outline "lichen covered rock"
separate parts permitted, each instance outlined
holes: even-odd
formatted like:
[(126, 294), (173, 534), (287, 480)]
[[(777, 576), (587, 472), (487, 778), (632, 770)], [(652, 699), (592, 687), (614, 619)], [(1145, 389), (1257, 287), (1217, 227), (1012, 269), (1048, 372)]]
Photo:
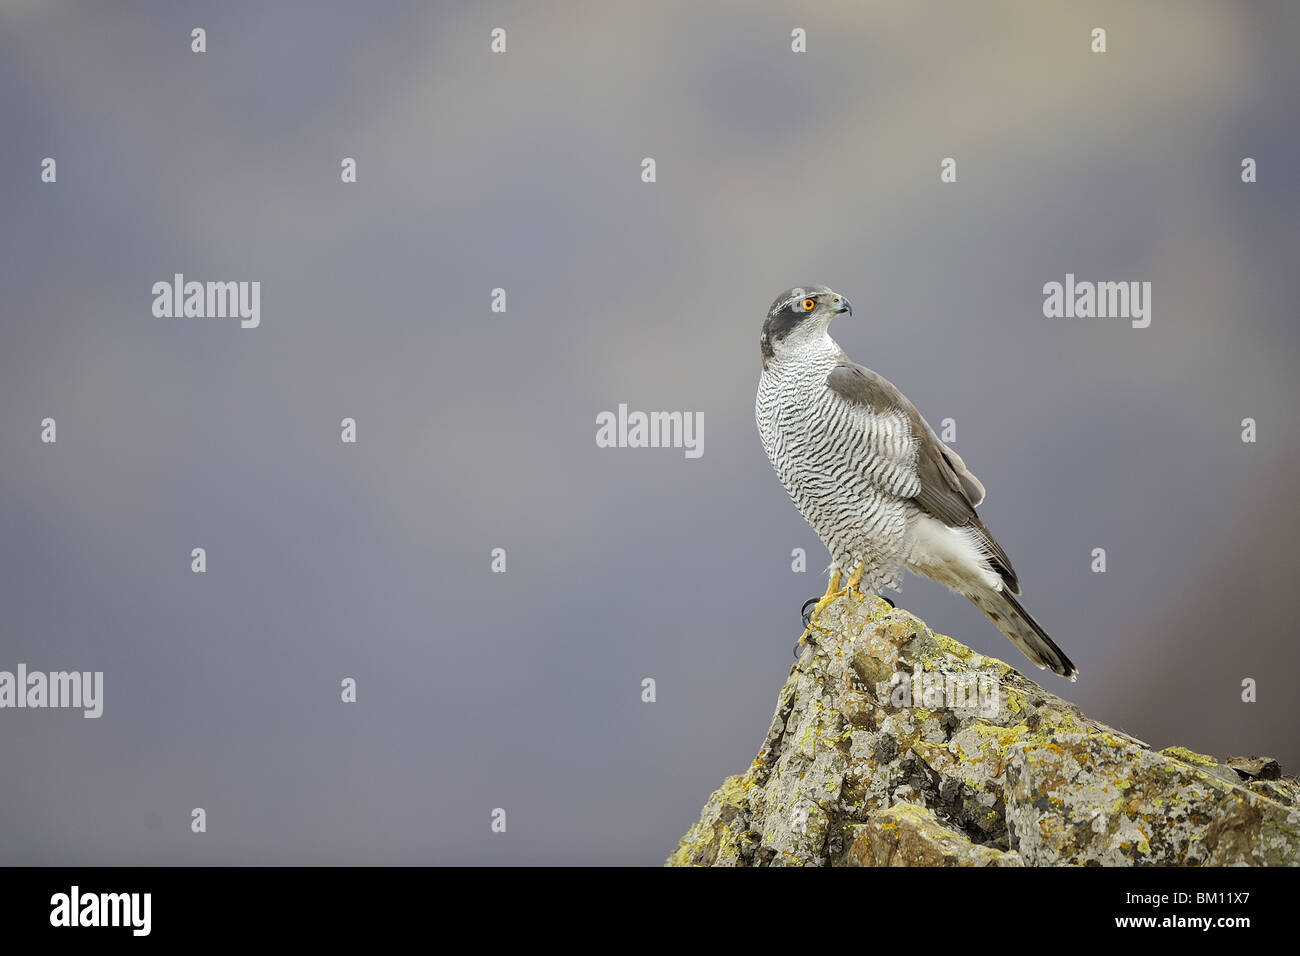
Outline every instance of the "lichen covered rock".
[(1295, 865), (1300, 862), (1300, 786), (1267, 758), (1231, 758), (1226, 764), (1179, 747), (1156, 752), (1134, 737), (1097, 722), (995, 658), (981, 656), (877, 598), (847, 595), (826, 608), (781, 691), (774, 718), (757, 756), (745, 774), (726, 778), (668, 860), (668, 865), (963, 865)]
[(844, 849), (834, 864), (850, 866), (1023, 866), (1018, 854), (974, 843), (964, 834), (943, 825), (931, 811), (913, 803), (902, 802), (872, 815), (868, 823), (850, 825), (845, 830)]

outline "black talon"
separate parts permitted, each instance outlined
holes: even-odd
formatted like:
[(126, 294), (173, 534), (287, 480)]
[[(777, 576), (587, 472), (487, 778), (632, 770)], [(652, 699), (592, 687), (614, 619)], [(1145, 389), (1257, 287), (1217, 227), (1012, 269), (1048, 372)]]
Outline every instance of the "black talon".
[(820, 599), (816, 596), (807, 600), (803, 605), (801, 609), (801, 618), (805, 628), (809, 627), (811, 623), (811, 614), (810, 607), (815, 605)]
[(878, 595), (880, 599), (884, 601), (892, 608), (896, 608), (895, 603), (890, 599), (882, 595)]
[[(816, 644), (812, 637), (811, 624), (811, 607), (817, 604), (820, 598), (814, 597), (805, 601), (801, 609), (801, 619), (804, 625), (806, 637), (801, 635), (802, 640), (808, 644)], [(800, 642), (796, 640), (796, 643), (792, 649), (793, 656), (797, 659), (801, 655), (802, 649)]]
[[(792, 649), (793, 658), (798, 659), (801, 655), (804, 648), (797, 639)], [(801, 636), (806, 646), (816, 646), (816, 642), (813, 637), (810, 629), (805, 637)]]
[[(800, 636), (804, 644), (817, 644), (813, 637), (813, 612), (810, 608), (823, 598), (817, 597), (810, 597), (800, 608), (800, 617), (803, 621), (803, 632)], [(803, 651), (800, 641), (795, 641), (792, 650), (794, 658), (798, 659)]]

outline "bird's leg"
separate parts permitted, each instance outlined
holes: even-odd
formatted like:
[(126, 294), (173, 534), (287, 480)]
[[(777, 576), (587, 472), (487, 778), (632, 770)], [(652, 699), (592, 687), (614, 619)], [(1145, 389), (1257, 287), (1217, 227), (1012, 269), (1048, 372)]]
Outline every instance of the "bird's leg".
[(815, 620), (818, 614), (844, 593), (840, 590), (841, 572), (837, 569), (831, 573), (826, 592), (813, 606), (807, 613), (804, 619), (805, 623), (805, 629), (798, 640), (795, 649), (796, 655), (801, 647), (807, 643)]
[(866, 561), (864, 560), (850, 576), (847, 587), (848, 591), (860, 597), (864, 597), (863, 593), (858, 589), (865, 570)]
[(810, 614), (811, 621), (840, 594), (841, 572), (837, 569), (831, 572), (826, 591), (822, 598), (815, 604)]
[[(865, 560), (850, 577), (846, 589), (860, 597), (867, 597), (860, 589), (860, 585), (861, 579), (865, 572), (866, 561)], [(876, 597), (888, 604), (890, 608), (896, 608), (895, 602), (881, 594), (877, 594)]]

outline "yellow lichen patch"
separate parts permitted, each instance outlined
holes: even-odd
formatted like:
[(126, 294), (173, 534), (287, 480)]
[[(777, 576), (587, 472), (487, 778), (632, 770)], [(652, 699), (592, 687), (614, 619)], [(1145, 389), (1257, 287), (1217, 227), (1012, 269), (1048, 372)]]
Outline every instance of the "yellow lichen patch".
[(738, 776), (728, 776), (716, 793), (720, 799), (725, 803), (738, 809), (744, 809), (747, 802), (747, 790), (745, 778)]
[(1171, 746), (1159, 751), (1162, 755), (1174, 758), (1190, 764), (1202, 766), (1216, 766), (1217, 762), (1212, 757), (1194, 752), (1184, 747), (1178, 746)]
[(991, 724), (981, 720), (976, 720), (971, 723), (971, 729), (982, 737), (992, 738), (997, 742), (999, 755), (1005, 754), (1006, 750), (1019, 741), (1028, 731), (1028, 727), (1024, 722), (1011, 727), (1005, 727)]
[(883, 599), (877, 597), (872, 603), (868, 611), (869, 618), (875, 623), (894, 611), (894, 608), (890, 606), (888, 602)]
[(1127, 746), (1127, 742), (1120, 739), (1112, 733), (1104, 731), (1095, 731), (1086, 735), (1090, 738), (1101, 740), (1109, 746), (1113, 748), (1119, 748)]
[(1042, 721), (1034, 733), (1028, 739), (1035, 742), (1047, 742), (1061, 735), (1068, 734), (1084, 734), (1088, 736), (1100, 736), (1100, 732), (1081, 723), (1072, 714), (1040, 710)]
[(942, 651), (953, 657), (963, 661), (968, 661), (973, 653), (970, 649), (950, 637), (933, 631), (932, 636)]

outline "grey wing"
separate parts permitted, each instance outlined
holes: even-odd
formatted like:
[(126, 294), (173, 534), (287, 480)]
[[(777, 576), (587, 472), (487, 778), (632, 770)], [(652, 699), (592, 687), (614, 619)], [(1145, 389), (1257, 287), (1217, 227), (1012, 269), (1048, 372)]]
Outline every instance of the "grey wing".
[[(956, 475), (969, 502), (972, 507), (977, 507), (983, 502), (985, 495), (985, 488), (975, 475), (971, 472), (958, 454), (940, 441), (930, 429), (930, 437), (941, 449), (944, 457)], [(925, 423), (928, 430), (928, 423)]]
[(907, 488), (887, 489), (911, 499), (926, 513), (952, 527), (966, 527), (977, 531), (989, 554), (990, 563), (1013, 593), (1020, 594), (1018, 579), (1007, 556), (976, 514), (975, 507), (983, 501), (986, 490), (957, 454), (941, 442), (911, 402), (891, 383), (876, 373), (846, 359), (830, 372), (827, 379), (828, 388), (846, 402), (876, 416), (893, 413), (906, 422), (912, 443), (908, 451), (915, 451), (914, 479)]

